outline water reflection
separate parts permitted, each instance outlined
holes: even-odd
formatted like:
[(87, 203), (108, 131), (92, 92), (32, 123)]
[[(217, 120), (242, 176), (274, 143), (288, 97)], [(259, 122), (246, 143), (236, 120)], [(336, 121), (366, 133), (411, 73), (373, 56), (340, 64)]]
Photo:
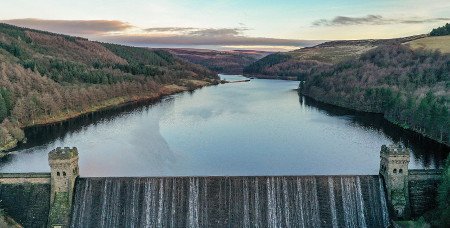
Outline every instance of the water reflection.
[[(320, 174), (374, 174), (378, 173), (380, 145), (395, 142), (401, 142), (413, 149), (411, 167), (415, 168), (439, 166), (448, 152), (448, 148), (390, 124), (378, 115), (359, 113), (319, 103), (298, 95), (294, 90), (298, 85), (297, 81), (255, 80), (245, 83), (226, 84), (204, 88), (191, 93), (184, 93), (167, 97), (159, 102), (134, 104), (112, 110), (91, 114), (59, 124), (26, 129), (28, 143), (20, 146), (11, 154), (0, 160), (0, 172), (33, 172), (48, 171), (47, 152), (58, 146), (77, 146), (80, 152), (81, 176), (147, 176), (224, 175), (297, 175)], [(240, 76), (226, 76), (230, 80), (243, 78)]]
[(351, 122), (353, 125), (362, 127), (368, 130), (373, 130), (382, 132), (394, 142), (402, 144), (412, 150), (411, 159), (410, 168), (431, 168), (442, 167), (449, 152), (450, 152), (450, 148), (444, 145), (422, 136), (412, 131), (403, 129), (389, 122), (380, 114), (374, 114), (362, 112), (359, 112), (326, 104), (304, 96), (299, 96), (299, 101), (302, 108), (312, 107), (324, 112), (328, 115), (342, 117), (350, 117)]

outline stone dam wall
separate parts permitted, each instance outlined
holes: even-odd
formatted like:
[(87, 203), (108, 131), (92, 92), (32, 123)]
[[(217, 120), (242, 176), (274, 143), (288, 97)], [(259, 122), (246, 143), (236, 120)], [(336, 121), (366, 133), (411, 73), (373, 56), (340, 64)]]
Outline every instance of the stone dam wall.
[(410, 203), (410, 207), (411, 217), (415, 218), (420, 217), (424, 213), (433, 209), (438, 205), (437, 198), (438, 192), (438, 187), (441, 182), (441, 176), (442, 170), (435, 170), (409, 170), (408, 181), (408, 191)]
[(279, 177), (172, 177), (150, 178), (78, 178), (76, 184), (70, 226), (75, 227), (334, 227), (388, 227), (389, 219), (383, 184), (379, 176), (281, 176)]
[(21, 174), (0, 174), (0, 207), (4, 209), (7, 214), (17, 222), (25, 227), (46, 227), (50, 205), (49, 198), (50, 200), (50, 173), (25, 173)]

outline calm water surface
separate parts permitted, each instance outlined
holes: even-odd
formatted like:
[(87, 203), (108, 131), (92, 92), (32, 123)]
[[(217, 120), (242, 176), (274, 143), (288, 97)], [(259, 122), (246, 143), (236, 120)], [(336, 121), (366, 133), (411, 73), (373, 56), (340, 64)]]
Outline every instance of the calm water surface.
[[(175, 176), (198, 175), (202, 176), (217, 175), (298, 175), (321, 174), (377, 174), (379, 165), (379, 153), (381, 145), (400, 142), (412, 148), (411, 168), (432, 168), (441, 164), (450, 149), (393, 126), (377, 115), (357, 113), (318, 103), (299, 96), (295, 90), (299, 82), (256, 79), (246, 83), (234, 83), (208, 87), (189, 93), (188, 92), (167, 97), (157, 103), (135, 105), (89, 115), (61, 124), (27, 129), (28, 142), (0, 161), (0, 172), (42, 172), (49, 171), (47, 153), (52, 149), (59, 146), (77, 146), (80, 154), (80, 171), (82, 176)], [(244, 79), (240, 76), (221, 75), (226, 79), (235, 80)]]

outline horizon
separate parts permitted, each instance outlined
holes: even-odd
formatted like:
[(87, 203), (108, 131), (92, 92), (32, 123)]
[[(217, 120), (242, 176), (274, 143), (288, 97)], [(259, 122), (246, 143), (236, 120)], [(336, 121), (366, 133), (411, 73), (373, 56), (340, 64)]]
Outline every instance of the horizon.
[[(79, 1), (75, 3), (66, 0), (56, 2), (49, 0), (35, 2), (6, 0), (0, 11), (0, 22), (28, 28), (87, 38), (91, 40), (133, 46), (155, 48), (186, 48), (224, 50), (288, 51), (316, 45), (325, 41), (337, 40), (384, 39), (410, 36), (429, 33), (433, 28), (450, 22), (450, 2), (441, 0), (429, 1), (414, 1), (408, 0), (391, 2), (384, 0), (375, 2), (348, 0), (339, 3), (327, 0), (322, 0), (312, 3), (304, 1), (263, 2), (257, 1), (183, 1), (173, 0), (160, 2), (137, 0), (132, 5), (119, 2), (91, 1)], [(415, 4), (415, 8), (405, 11), (404, 4)]]

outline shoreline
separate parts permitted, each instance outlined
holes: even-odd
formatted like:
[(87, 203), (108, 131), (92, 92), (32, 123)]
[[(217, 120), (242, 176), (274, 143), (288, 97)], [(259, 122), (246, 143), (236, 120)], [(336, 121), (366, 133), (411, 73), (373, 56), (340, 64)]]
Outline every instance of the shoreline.
[(450, 144), (448, 144), (439, 140), (433, 138), (427, 135), (417, 131), (411, 128), (406, 128), (404, 127), (400, 124), (385, 117), (384, 113), (370, 112), (368, 111), (355, 109), (338, 105), (323, 101), (315, 98), (306, 94), (302, 93), (297, 89), (296, 89), (300, 95), (304, 96), (313, 100), (327, 105), (331, 105), (339, 108), (343, 108), (351, 111), (365, 113), (374, 114), (378, 114), (382, 116), (384, 120), (385, 120), (394, 125), (404, 130), (406, 130), (414, 133), (433, 141), (434, 142), (450, 148)]
[(247, 78), (251, 78), (266, 79), (280, 80), (293, 81), (298, 81), (298, 80), (297, 76), (277, 76), (261, 75), (243, 74), (241, 75)]
[[(86, 115), (98, 112), (122, 107), (140, 102), (148, 102), (161, 100), (164, 97), (188, 91), (192, 91), (208, 86), (220, 84), (220, 80), (218, 84), (213, 80), (188, 80), (185, 82), (191, 82), (191, 87), (169, 84), (163, 85), (158, 92), (145, 94), (144, 93), (140, 96), (136, 96), (112, 98), (104, 101), (99, 104), (82, 111), (74, 111), (56, 116), (33, 120), (31, 123), (20, 126), (21, 130), (28, 128), (46, 126), (64, 122)], [(13, 142), (9, 142), (3, 145), (0, 145), (0, 159), (8, 154), (22, 142), (16, 140)]]

